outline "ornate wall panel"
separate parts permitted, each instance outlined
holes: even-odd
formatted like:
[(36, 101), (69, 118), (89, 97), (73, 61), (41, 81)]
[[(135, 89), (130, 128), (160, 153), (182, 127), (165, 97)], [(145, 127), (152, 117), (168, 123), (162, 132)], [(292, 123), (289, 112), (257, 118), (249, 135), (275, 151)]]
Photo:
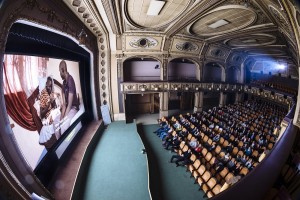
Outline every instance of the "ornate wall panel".
[(134, 51), (138, 52), (145, 51), (151, 52), (152, 51), (160, 51), (162, 48), (163, 38), (162, 36), (150, 35), (142, 35), (137, 34), (133, 35), (128, 35), (124, 36), (123, 41), (123, 51), (130, 51), (134, 52)]
[(173, 37), (172, 43), (171, 44), (170, 51), (171, 53), (175, 53), (187, 55), (187, 54), (198, 55), (200, 54), (203, 44), (204, 43), (198, 41), (192, 40), (184, 40), (178, 37)]

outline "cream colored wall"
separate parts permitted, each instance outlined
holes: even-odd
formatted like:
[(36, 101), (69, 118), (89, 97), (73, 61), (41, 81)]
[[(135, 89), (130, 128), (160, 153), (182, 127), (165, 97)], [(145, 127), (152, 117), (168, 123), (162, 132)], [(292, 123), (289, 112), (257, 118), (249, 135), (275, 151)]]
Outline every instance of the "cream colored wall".
[(112, 52), (111, 59), (111, 90), (112, 94), (113, 112), (115, 114), (119, 114), (119, 110), (118, 95), (118, 90), (117, 73), (117, 60), (115, 56), (116, 54)]
[[(80, 85), (79, 70), (79, 64), (78, 62), (70, 61), (66, 60), (67, 66), (68, 71), (71, 76), (72, 74), (73, 80), (74, 78), (77, 93), (79, 93), (80, 99), (81, 101), (82, 99), (82, 93)], [(62, 84), (63, 82), (59, 72), (59, 64), (61, 61), (61, 59), (57, 59), (49, 58), (49, 60), (47, 63), (47, 73), (46, 71), (47, 76), (48, 76), (52, 75), (56, 80)]]

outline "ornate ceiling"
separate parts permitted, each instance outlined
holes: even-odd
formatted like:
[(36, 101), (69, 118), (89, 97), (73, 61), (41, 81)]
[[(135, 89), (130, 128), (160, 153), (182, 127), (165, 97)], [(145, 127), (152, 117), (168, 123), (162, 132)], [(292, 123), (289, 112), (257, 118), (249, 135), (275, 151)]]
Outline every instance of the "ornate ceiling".
[[(298, 58), (296, 38), (286, 9), (290, 9), (289, 12), (297, 12), (294, 15), (299, 17), (299, 10), (294, 1), (284, 0), (170, 0), (166, 1), (162, 9), (157, 16), (153, 16), (147, 15), (147, 11), (150, 4), (151, 0), (132, 0), (112, 1), (104, 0), (100, 1), (80, 0), (63, 0), (86, 24), (96, 35), (105, 32), (111, 35), (116, 35), (115, 50), (124, 52), (147, 52), (169, 54), (178, 54), (183, 53), (188, 56), (201, 58), (218, 59), (226, 63), (228, 58), (233, 57), (233, 54), (237, 54), (244, 60), (250, 57), (256, 60), (266, 59), (283, 60), (291, 66), (297, 67)], [(299, 28), (299, 19), (296, 17), (295, 21)], [(214, 23), (225, 22), (225, 24), (219, 26)]]

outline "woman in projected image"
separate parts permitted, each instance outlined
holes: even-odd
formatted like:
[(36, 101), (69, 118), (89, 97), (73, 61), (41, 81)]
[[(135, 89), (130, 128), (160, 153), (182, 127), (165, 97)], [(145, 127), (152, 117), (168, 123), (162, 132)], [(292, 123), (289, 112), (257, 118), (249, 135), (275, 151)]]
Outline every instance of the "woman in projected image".
[[(55, 129), (54, 130), (59, 126), (60, 114), (59, 101), (56, 101), (57, 97), (53, 90), (54, 85), (53, 80), (51, 77), (47, 77), (46, 86), (41, 92), (40, 97), (40, 116), (42, 120), (42, 124), (44, 125), (41, 131), (41, 135), (47, 134), (47, 132), (51, 133), (52, 135), (53, 131), (53, 127)], [(57, 139), (60, 137), (59, 132), (55, 130), (55, 135)], [(49, 125), (53, 125), (55, 127), (49, 126)]]
[(75, 83), (73, 77), (68, 73), (66, 61), (62, 60), (59, 65), (59, 69), (60, 75), (63, 80), (62, 93), (62, 102), (63, 100), (61, 111), (61, 118), (60, 116), (61, 123), (60, 130), (60, 134), (61, 136), (70, 125), (72, 119), (78, 111), (79, 109), (79, 104), (76, 91)]

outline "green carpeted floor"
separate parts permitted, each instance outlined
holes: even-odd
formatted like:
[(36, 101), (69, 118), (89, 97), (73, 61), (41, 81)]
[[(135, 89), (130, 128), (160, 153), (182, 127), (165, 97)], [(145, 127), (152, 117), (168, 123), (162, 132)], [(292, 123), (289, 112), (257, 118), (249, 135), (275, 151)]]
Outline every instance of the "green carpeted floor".
[(151, 190), (153, 200), (201, 200), (204, 194), (202, 191), (198, 191), (199, 185), (194, 183), (195, 178), (190, 178), (190, 173), (186, 171), (186, 167), (178, 167), (173, 163), (169, 163), (170, 158), (174, 154), (169, 151), (165, 150), (162, 146), (162, 142), (158, 136), (152, 132), (158, 128), (158, 125), (138, 125), (138, 131), (144, 143), (147, 153), (149, 161), (150, 190)]
[[(93, 200), (97, 199), (106, 200), (150, 200), (152, 196), (152, 200), (201, 200), (203, 195), (203, 191), (198, 191), (199, 187), (198, 184), (194, 184), (194, 178), (190, 178), (190, 173), (186, 171), (186, 167), (178, 167), (173, 163), (168, 163), (173, 153), (162, 148), (162, 142), (157, 135), (153, 133), (158, 127), (158, 125), (136, 125), (135, 123), (127, 124), (123, 121), (120, 122), (114, 122), (108, 126), (97, 143), (90, 160), (86, 164), (81, 170), (84, 178), (77, 180), (74, 193), (78, 194), (71, 199), (78, 200), (76, 199)], [(142, 155), (141, 151), (144, 147), (148, 153)], [(149, 181), (151, 194), (149, 194)]]
[(88, 200), (94, 200), (98, 199), (105, 200), (151, 200), (148, 188), (148, 175), (146, 154), (142, 154), (141, 151), (144, 147), (136, 129), (136, 124), (127, 124), (123, 121), (119, 122), (113, 122), (104, 132), (95, 149), (87, 174), (84, 192), (83, 199)]

